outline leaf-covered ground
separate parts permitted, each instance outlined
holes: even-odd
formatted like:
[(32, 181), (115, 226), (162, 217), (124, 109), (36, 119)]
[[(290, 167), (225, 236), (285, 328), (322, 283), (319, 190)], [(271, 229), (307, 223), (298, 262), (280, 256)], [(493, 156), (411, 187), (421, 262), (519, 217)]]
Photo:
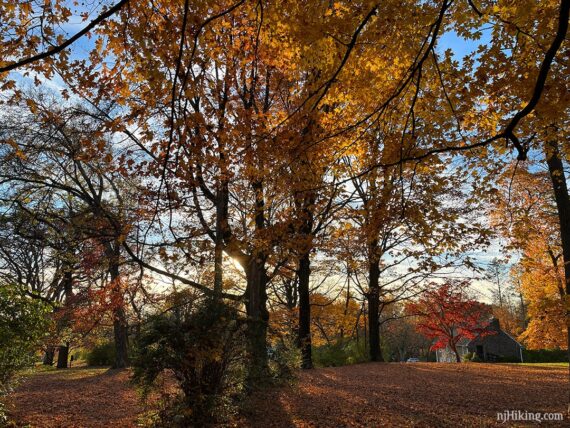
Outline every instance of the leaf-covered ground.
[[(249, 405), (243, 417), (231, 425), (238, 427), (382, 427), (390, 426), (407, 427), (449, 427), (514, 426), (497, 422), (497, 413), (506, 410), (518, 410), (532, 412), (565, 412), (568, 395), (568, 368), (558, 367), (475, 364), (446, 364), (426, 363), (404, 364), (378, 364), (370, 363), (337, 368), (319, 369), (301, 373), (298, 384), (290, 388), (259, 392)], [(142, 411), (135, 392), (128, 382), (128, 372), (103, 369), (74, 369), (63, 372), (39, 373), (28, 378), (12, 397), (11, 403), (16, 404), (11, 415), (21, 424), (28, 423), (35, 427), (125, 427), (136, 426), (137, 415)], [(541, 426), (557, 426), (551, 422), (544, 422)], [(558, 426), (569, 426), (566, 420)]]
[[(505, 365), (477, 364), (438, 364), (434, 363), (394, 364), (374, 364), (370, 363), (337, 368), (323, 369), (303, 373), (298, 388), (287, 391), (280, 391), (269, 397), (263, 397), (272, 405), (253, 405), (248, 418), (249, 424), (256, 427), (331, 427), (383, 427), (387, 426), (410, 427), (457, 427), (506, 426), (497, 423), (497, 413), (506, 410), (519, 410), (533, 412), (565, 412), (568, 396), (568, 369)], [(555, 426), (549, 422), (542, 426)], [(566, 421), (559, 426), (568, 426)]]
[(129, 370), (111, 370), (107, 368), (71, 368), (73, 369), (42, 372), (34, 374), (25, 378), (10, 399), (8, 406), (11, 418), (23, 426), (28, 424), (35, 428), (76, 427), (134, 427), (137, 416), (142, 410), (136, 393), (129, 382)]

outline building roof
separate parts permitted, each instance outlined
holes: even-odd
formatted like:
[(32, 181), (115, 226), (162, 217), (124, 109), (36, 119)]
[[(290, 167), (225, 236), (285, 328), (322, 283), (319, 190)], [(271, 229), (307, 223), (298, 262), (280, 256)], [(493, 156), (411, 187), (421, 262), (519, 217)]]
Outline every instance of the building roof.
[[(515, 339), (509, 334), (500, 327), (500, 323), (498, 319), (494, 317), (493, 317), (489, 320), (488, 327), (492, 330), (496, 331), (498, 333), (502, 333), (505, 335), (514, 342), (520, 347), (523, 348), (523, 346)], [(468, 341), (467, 344), (468, 345), (472, 342), (479, 340), (483, 340), (487, 337), (494, 336), (492, 335), (486, 335), (482, 337), (479, 335), (474, 338), (473, 339)]]
[[(504, 334), (519, 346), (523, 349), (523, 346), (507, 332), (500, 328), (500, 323), (498, 319), (494, 317), (491, 317), (488, 322), (487, 326), (492, 330), (497, 331), (497, 333), (502, 333)], [(465, 337), (461, 337), (458, 342), (456, 346), (467, 346), (473, 342), (479, 340), (484, 340), (487, 335), (482, 337), (478, 334), (475, 338), (471, 339)]]

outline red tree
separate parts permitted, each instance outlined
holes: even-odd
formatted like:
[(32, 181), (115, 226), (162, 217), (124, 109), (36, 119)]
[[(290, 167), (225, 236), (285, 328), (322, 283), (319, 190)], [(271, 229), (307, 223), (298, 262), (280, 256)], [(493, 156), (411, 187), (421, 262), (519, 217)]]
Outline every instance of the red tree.
[(407, 312), (419, 317), (416, 327), (419, 332), (436, 342), (431, 346), (431, 350), (441, 349), (448, 346), (455, 353), (457, 362), (461, 362), (457, 347), (458, 342), (463, 338), (473, 339), (477, 336), (491, 334), (487, 321), (488, 313), (483, 304), (467, 297), (465, 291), (469, 284), (469, 281), (450, 281), (443, 284), (432, 283), (429, 288), (417, 302), (408, 303)]

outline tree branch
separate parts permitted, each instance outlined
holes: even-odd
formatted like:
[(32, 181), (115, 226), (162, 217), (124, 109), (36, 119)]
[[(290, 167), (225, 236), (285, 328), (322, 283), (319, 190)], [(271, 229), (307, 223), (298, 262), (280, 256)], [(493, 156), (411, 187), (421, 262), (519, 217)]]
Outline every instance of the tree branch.
[(119, 11), (123, 6), (129, 2), (129, 0), (120, 0), (117, 4), (101, 14), (80, 31), (62, 43), (48, 50), (33, 56), (19, 60), (8, 65), (0, 68), (0, 73), (7, 72), (34, 62), (39, 61), (54, 55), (64, 50), (87, 33), (113, 15)]

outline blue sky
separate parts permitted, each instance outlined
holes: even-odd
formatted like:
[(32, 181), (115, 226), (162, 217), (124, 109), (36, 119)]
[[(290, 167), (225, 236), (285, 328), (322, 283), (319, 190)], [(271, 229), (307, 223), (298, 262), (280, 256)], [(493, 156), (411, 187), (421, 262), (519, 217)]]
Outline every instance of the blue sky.
[(453, 50), (455, 60), (460, 61), (466, 56), (471, 54), (477, 50), (479, 46), (489, 43), (491, 39), (491, 32), (490, 28), (485, 30), (481, 30), (482, 35), (479, 40), (472, 40), (463, 38), (454, 31), (449, 31), (445, 33), (439, 38), (437, 46), (439, 52), (443, 52), (448, 49)]

